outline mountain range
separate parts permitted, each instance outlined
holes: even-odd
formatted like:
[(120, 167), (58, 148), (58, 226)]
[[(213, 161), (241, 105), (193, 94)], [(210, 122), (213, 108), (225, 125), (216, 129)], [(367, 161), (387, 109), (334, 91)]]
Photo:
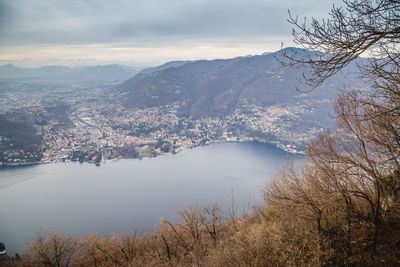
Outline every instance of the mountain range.
[(22, 80), (26, 81), (33, 80), (51, 80), (74, 81), (123, 81), (131, 77), (139, 72), (140, 68), (123, 65), (119, 65), (115, 64), (111, 65), (93, 66), (89, 66), (85, 67), (81, 66), (76, 67), (56, 66), (46, 66), (38, 68), (23, 68), (10, 64), (0, 66), (0, 79), (5, 80)]
[(310, 90), (299, 81), (303, 73), (308, 70), (303, 67), (291, 67), (282, 65), (281, 62), (287, 60), (282, 54), (282, 52), (302, 57), (317, 57), (317, 53), (302, 49), (294, 48), (286, 48), (285, 50), (261, 55), (242, 57), (227, 59), (187, 61), (178, 61), (165, 64), (158, 67), (144, 70), (132, 78), (122, 83), (118, 88), (122, 104), (127, 107), (132, 108), (149, 107), (180, 103), (179, 112), (181, 116), (197, 118), (207, 116), (224, 116), (230, 113), (245, 103), (254, 103), (258, 105), (269, 106), (276, 104), (291, 104), (306, 100), (311, 101), (326, 98), (333, 99), (337, 94), (337, 89), (347, 87), (362, 86), (355, 77), (355, 63), (347, 67), (329, 79), (318, 89), (306, 93), (301, 90)]

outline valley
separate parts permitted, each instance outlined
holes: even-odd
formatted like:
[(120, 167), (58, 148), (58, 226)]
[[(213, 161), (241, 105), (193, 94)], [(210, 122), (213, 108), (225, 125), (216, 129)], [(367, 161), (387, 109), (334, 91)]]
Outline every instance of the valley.
[[(167, 153), (176, 153), (184, 149), (215, 143), (256, 141), (272, 144), (289, 152), (302, 153), (311, 139), (324, 129), (335, 127), (334, 121), (330, 116), (333, 101), (336, 95), (335, 87), (353, 85), (355, 80), (341, 73), (333, 78), (322, 88), (307, 93), (297, 90), (301, 85), (296, 79), (303, 71), (282, 66), (276, 58), (282, 56), (279, 52), (261, 55), (222, 60), (179, 62), (168, 63), (152, 69), (146, 69), (127, 81), (118, 81), (121, 77), (112, 75), (105, 81), (47, 79), (12, 80), (3, 78), (0, 94), (0, 116), (17, 123), (23, 123), (36, 130), (33, 140), (37, 143), (33, 152), (18, 148), (18, 144), (11, 142), (12, 131), (1, 135), (0, 166), (18, 166), (28, 164), (67, 161), (91, 162), (98, 164), (120, 158), (151, 157)], [(294, 52), (312, 53), (295, 49)], [(0, 77), (5, 75), (0, 69)], [(19, 77), (14, 71), (13, 76)]]

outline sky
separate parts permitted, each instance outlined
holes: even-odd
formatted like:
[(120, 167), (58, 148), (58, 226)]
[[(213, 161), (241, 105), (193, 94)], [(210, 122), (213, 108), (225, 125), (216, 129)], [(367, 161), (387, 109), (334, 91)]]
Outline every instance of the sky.
[(280, 50), (282, 42), (284, 47), (293, 46), (291, 34), (291, 25), (287, 22), (289, 10), (301, 19), (305, 17), (327, 18), (333, 4), (340, 5), (341, 1), (337, 0), (127, 0), (0, 0), (0, 65), (7, 63), (28, 67), (47, 65), (87, 65), (116, 63), (143, 66), (157, 65), (168, 61), (225, 58), (258, 54)]

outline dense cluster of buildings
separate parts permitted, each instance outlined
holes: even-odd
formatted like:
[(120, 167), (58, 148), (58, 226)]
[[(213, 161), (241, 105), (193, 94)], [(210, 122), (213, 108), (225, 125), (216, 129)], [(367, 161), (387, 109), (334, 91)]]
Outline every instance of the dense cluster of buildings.
[[(298, 114), (287, 108), (277, 106), (267, 107), (262, 107), (255, 105), (248, 106), (246, 111), (238, 109), (231, 115), (220, 118), (214, 118), (208, 117), (195, 119), (187, 118), (181, 118), (176, 115), (178, 106), (174, 105), (128, 110), (117, 104), (82, 106), (71, 113), (69, 117), (73, 126), (67, 129), (48, 127), (42, 127), (40, 131), (44, 138), (44, 151), (42, 161), (78, 160), (76, 157), (77, 151), (85, 155), (79, 160), (93, 162), (101, 155), (102, 161), (120, 157), (134, 157), (153, 156), (170, 152), (174, 153), (184, 149), (217, 142), (238, 141), (242, 142), (249, 141), (273, 142), (287, 151), (296, 152), (301, 148), (302, 142), (307, 143), (310, 138), (310, 133), (296, 134), (288, 131)], [(274, 140), (271, 136), (283, 138)], [(287, 136), (287, 140), (282, 139)], [(125, 149), (129, 148), (130, 152)]]
[[(66, 115), (51, 117), (46, 108), (47, 103), (57, 102), (44, 92), (34, 97), (29, 108), (23, 100), (18, 108), (23, 110), (34, 124), (38, 134), (42, 136), (41, 162), (67, 161), (72, 160), (98, 163), (121, 157), (137, 157), (154, 156), (165, 153), (175, 153), (183, 149), (218, 142), (236, 141), (240, 142), (253, 141), (267, 142), (272, 143), (285, 150), (292, 152), (301, 152), (310, 139), (319, 132), (320, 128), (312, 127), (302, 131), (295, 130), (296, 123), (304, 113), (310, 112), (310, 107), (305, 103), (298, 103), (282, 105), (261, 106), (254, 103), (246, 103), (240, 106), (229, 115), (216, 117), (184, 118), (177, 115), (179, 108), (179, 103), (164, 106), (143, 108), (127, 109), (114, 101), (110, 101), (110, 97), (102, 90), (97, 88), (80, 95), (74, 91), (64, 92), (64, 102), (70, 107), (64, 111)], [(6, 152), (19, 154), (10, 161), (17, 164), (34, 155), (21, 151), (12, 151)], [(39, 123), (45, 121), (40, 118), (48, 118), (44, 123)], [(93, 101), (93, 99), (102, 99), (102, 101)], [(14, 97), (21, 101), (22, 97)]]

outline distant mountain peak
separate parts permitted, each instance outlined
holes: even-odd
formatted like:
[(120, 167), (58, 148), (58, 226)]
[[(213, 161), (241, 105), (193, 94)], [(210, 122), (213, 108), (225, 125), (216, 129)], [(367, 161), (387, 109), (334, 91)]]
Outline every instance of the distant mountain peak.
[(285, 47), (287, 48), (283, 48), (279, 51), (292, 52), (306, 51), (310, 51), (303, 48), (293, 47)]
[(6, 64), (1, 66), (0, 65), (0, 69), (15, 69), (20, 68), (12, 64)]
[(15, 66), (11, 64), (0, 66), (0, 79), (11, 79), (16, 80), (20, 79), (41, 80), (53, 80), (76, 81), (123, 81), (133, 76), (138, 72), (138, 68), (123, 65), (113, 64), (108, 65), (86, 66), (69, 67), (58, 65), (44, 66), (37, 68), (23, 68)]
[(279, 53), (290, 56), (291, 57), (300, 57), (298, 58), (305, 57), (312, 57), (316, 56), (321, 55), (321, 53), (316, 51), (308, 50), (303, 48), (293, 47), (289, 47), (279, 50), (278, 53)]

